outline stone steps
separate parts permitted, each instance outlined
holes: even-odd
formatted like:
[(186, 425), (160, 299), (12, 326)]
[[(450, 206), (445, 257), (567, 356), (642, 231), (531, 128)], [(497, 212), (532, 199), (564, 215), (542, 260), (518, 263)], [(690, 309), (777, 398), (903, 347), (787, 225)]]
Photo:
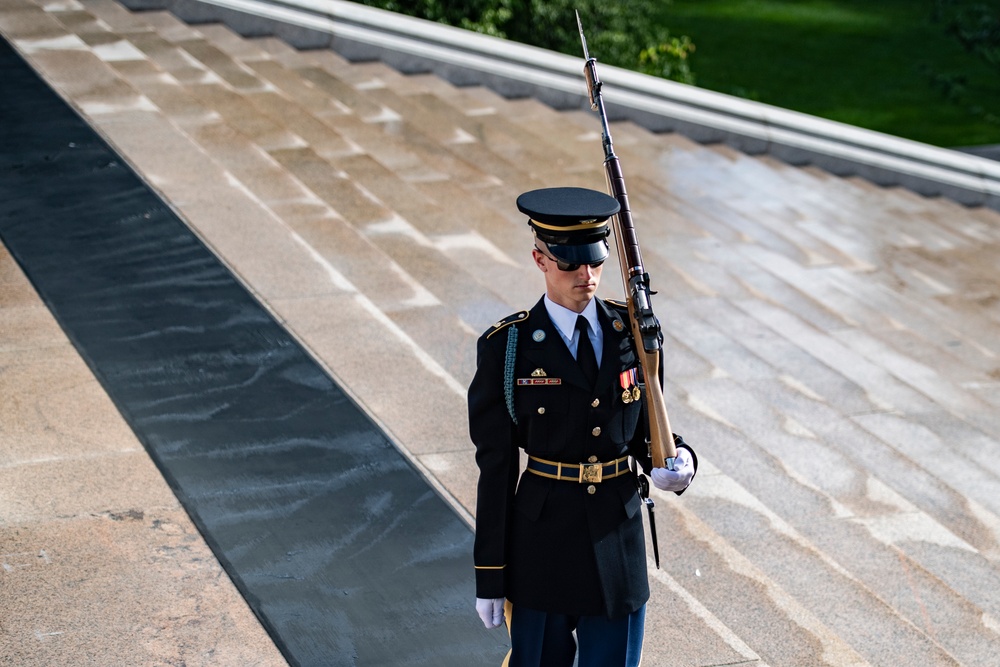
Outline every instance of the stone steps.
[[(346, 141), (313, 115), (284, 96), (278, 95), (270, 84), (248, 74), (248, 69), (228, 58), (219, 50), (188, 34), (175, 44), (191, 57), (179, 59), (183, 64), (195, 60), (220, 79), (200, 75), (185, 87), (195, 101), (201, 104), (209, 116), (222, 118), (223, 124), (200, 128), (199, 135), (216, 134), (224, 127), (234, 131), (225, 139), (229, 146), (216, 146), (227, 159), (223, 164), (249, 188), (257, 192), (259, 174), (246, 170), (248, 153), (263, 152), (276, 163), (276, 169), (291, 177), (328, 207), (335, 217), (347, 221), (363, 235), (369, 226), (376, 230), (369, 235), (370, 246), (408, 244), (416, 232), (406, 220), (425, 221), (435, 225), (428, 233), (453, 234), (465, 230), (453, 220), (445, 229), (437, 225), (449, 222), (450, 210), (432, 205), (421, 193), (366, 154), (341, 150)], [(325, 95), (338, 91), (337, 104), (348, 104), (355, 117), (365, 113), (377, 118), (388, 108), (359, 94), (344, 95), (347, 86), (313, 67), (310, 75), (298, 83), (322, 81)], [(490, 298), (467, 288), (455, 290), (449, 272), (444, 270), (433, 286), (418, 286), (416, 292), (437, 301), (455, 302), (460, 298), (489, 303)], [(441, 265), (431, 249), (425, 259), (405, 252), (402, 260), (418, 267)], [(370, 265), (394, 264), (382, 257), (369, 258)], [(295, 198), (284, 193), (278, 196), (281, 202)], [(415, 247), (430, 248), (426, 238)], [(240, 138), (250, 144), (239, 151)], [(262, 200), (272, 207), (275, 202), (265, 196)], [(283, 80), (294, 81), (286, 69)], [(431, 280), (431, 274), (425, 270), (424, 281)], [(276, 182), (269, 176), (265, 188)], [(199, 143), (206, 146), (204, 137), (197, 136)], [(373, 294), (382, 296), (377, 287)], [(404, 302), (414, 303), (413, 296)]]
[[(666, 337), (667, 398), (674, 427), (696, 443), (704, 463), (698, 483), (680, 500), (657, 494), (665, 569), (655, 573), (647, 656), (657, 664), (885, 664), (886, 655), (905, 665), (985, 665), (998, 643), (996, 586), (1000, 509), (996, 452), (999, 445), (996, 280), (960, 260), (997, 246), (1000, 216), (824, 173), (618, 123), (613, 129)], [(475, 468), (466, 433), (464, 392), (475, 366), (475, 337), (500, 316), (535, 303), (542, 285), (527, 260), (530, 239), (512, 202), (521, 191), (555, 184), (603, 186), (598, 120), (590, 111), (557, 112), (531, 100), (506, 100), (482, 88), (456, 88), (430, 75), (405, 76), (378, 63), (351, 64), (330, 51), (298, 52), (271, 38), (243, 39), (220, 25), (187, 26), (164, 12), (130, 13), (110, 0), (91, 0), (44, 12), (27, 0), (14, 0), (27, 19), (14, 40), (176, 208), (202, 237), (389, 433), (466, 517), (475, 511)], [(663, 636), (684, 627), (689, 646), (683, 658)], [(621, 289), (611, 261), (601, 293), (615, 297)]]

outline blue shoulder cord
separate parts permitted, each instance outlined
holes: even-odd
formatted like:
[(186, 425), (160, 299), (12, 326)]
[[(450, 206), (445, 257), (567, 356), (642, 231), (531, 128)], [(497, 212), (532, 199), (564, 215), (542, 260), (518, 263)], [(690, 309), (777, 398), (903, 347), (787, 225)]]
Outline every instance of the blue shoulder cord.
[(517, 329), (516, 325), (511, 325), (508, 331), (504, 372), (504, 393), (507, 409), (514, 424), (517, 425), (518, 421), (515, 415), (513, 395), (514, 381), (514, 371), (517, 341)]

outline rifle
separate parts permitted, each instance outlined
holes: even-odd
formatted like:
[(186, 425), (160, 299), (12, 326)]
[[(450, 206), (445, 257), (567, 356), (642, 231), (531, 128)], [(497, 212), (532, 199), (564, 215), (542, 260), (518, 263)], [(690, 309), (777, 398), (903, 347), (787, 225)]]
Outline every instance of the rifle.
[(620, 212), (612, 219), (633, 339), (643, 343), (636, 346), (640, 366), (646, 379), (646, 394), (649, 429), (650, 453), (654, 467), (666, 467), (673, 471), (676, 450), (659, 379), (659, 367), (662, 348), (662, 337), (660, 324), (653, 312), (650, 302), (649, 274), (644, 271), (640, 250), (633, 223), (620, 162), (614, 151), (601, 89), (602, 84), (597, 75), (595, 58), (590, 57), (578, 11), (576, 16), (586, 61), (584, 71), (592, 109), (598, 112), (602, 126), (602, 139), (605, 156), (604, 164), (610, 193), (620, 203)]

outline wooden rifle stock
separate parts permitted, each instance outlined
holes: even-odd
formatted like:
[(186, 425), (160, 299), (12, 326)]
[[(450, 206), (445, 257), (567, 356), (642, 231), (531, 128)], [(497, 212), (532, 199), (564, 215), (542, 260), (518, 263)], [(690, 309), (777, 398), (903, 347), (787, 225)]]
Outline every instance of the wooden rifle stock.
[(604, 165), (610, 193), (619, 203), (620, 211), (612, 220), (631, 328), (646, 386), (646, 399), (649, 424), (650, 452), (654, 467), (673, 469), (676, 450), (663, 395), (659, 372), (662, 350), (662, 338), (660, 324), (652, 310), (650, 299), (649, 277), (643, 267), (640, 249), (631, 215), (625, 183), (619, 160), (614, 151), (599, 79), (596, 70), (596, 59), (589, 56), (580, 18), (576, 15), (586, 60), (584, 71), (592, 108), (598, 112), (602, 126), (602, 140), (605, 156)]

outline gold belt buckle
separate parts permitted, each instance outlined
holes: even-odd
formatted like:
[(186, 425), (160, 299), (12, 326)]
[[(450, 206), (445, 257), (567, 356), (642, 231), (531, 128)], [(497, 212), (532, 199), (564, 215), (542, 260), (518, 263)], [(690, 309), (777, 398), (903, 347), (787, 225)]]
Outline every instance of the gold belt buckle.
[(603, 463), (592, 463), (594, 464), (582, 463), (580, 470), (580, 483), (599, 483), (602, 481), (603, 471)]

